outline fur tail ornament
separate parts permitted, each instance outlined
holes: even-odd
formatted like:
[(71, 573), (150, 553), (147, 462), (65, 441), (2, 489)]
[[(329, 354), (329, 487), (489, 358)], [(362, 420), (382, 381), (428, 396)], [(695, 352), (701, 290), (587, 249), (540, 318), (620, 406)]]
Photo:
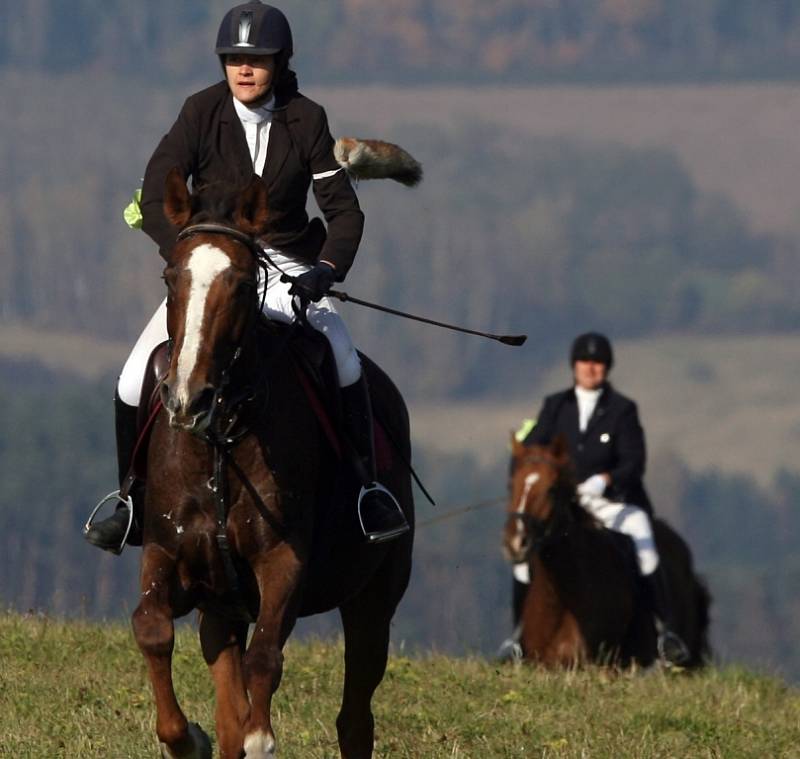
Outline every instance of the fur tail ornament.
[(412, 188), (421, 181), (423, 173), (421, 164), (414, 159), (409, 153), (397, 145), (379, 140), (343, 137), (336, 140), (334, 147), (334, 157), (354, 180), (390, 178)]

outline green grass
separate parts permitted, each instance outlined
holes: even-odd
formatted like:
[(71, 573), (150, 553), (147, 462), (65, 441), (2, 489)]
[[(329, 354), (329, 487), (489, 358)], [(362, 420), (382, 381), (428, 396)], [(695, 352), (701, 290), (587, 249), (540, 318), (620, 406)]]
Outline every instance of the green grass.
[[(416, 658), (394, 656), (374, 701), (377, 729), (376, 757), (410, 758), (525, 757), (592, 759), (626, 757), (661, 759), (686, 757), (770, 759), (800, 757), (800, 695), (781, 682), (736, 668), (712, 669), (698, 676), (669, 675), (662, 672), (612, 675), (601, 670), (552, 674), (527, 667), (497, 666), (479, 659), (458, 659), (432, 654)], [(151, 695), (143, 663), (127, 626), (57, 621), (46, 617), (0, 616), (0, 756), (18, 759), (53, 757), (110, 757), (117, 759), (157, 756)], [(286, 650), (285, 676), (272, 710), (280, 757), (337, 757), (334, 721), (338, 707), (342, 678), (341, 643), (290, 643)], [(213, 691), (198, 650), (195, 631), (186, 625), (179, 630), (174, 666), (179, 698), (188, 716), (213, 734)]]

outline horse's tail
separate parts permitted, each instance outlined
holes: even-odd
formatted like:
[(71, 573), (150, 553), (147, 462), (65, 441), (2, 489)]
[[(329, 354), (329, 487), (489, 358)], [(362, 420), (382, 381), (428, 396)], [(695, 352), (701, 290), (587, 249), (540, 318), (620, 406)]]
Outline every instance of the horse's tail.
[(422, 180), (423, 172), (421, 164), (402, 148), (394, 144), (379, 140), (343, 137), (336, 140), (334, 147), (334, 157), (353, 179), (392, 179), (410, 187), (416, 186)]
[(711, 648), (709, 636), (710, 620), (710, 607), (712, 603), (712, 597), (705, 580), (695, 573), (695, 596), (697, 631), (696, 650), (692, 652), (692, 665), (697, 666), (703, 666), (711, 662), (713, 653)]
[(661, 518), (654, 518), (654, 527), (658, 550), (662, 557), (672, 568), (669, 575), (673, 590), (672, 599), (676, 614), (681, 620), (680, 628), (690, 651), (689, 668), (701, 667), (710, 662), (712, 654), (709, 638), (711, 595), (706, 583), (696, 572), (691, 551), (688, 544), (678, 532)]

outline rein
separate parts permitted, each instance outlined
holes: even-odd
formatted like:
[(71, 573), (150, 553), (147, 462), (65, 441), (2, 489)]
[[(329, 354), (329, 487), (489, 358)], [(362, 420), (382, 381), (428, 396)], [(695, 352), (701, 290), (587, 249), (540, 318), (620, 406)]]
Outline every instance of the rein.
[[(221, 380), (214, 393), (212, 414), (219, 413), (227, 417), (223, 428), (215, 429), (213, 424), (206, 429), (202, 437), (213, 449), (213, 475), (208, 484), (215, 497), (216, 519), (215, 539), (219, 549), (231, 593), (237, 600), (234, 606), (241, 607), (240, 585), (227, 535), (227, 522), (229, 511), (227, 464), (233, 468), (245, 488), (250, 490), (246, 475), (229, 455), (229, 451), (251, 431), (247, 424), (242, 424), (237, 432), (236, 428), (242, 418), (244, 406), (257, 398), (259, 393), (256, 387), (245, 387), (234, 397), (225, 396), (231, 381), (232, 371), (242, 355), (242, 345), (258, 323), (258, 314), (262, 311), (266, 292), (266, 284), (262, 296), (247, 325), (245, 334), (227, 366), (221, 373)], [(199, 234), (218, 234), (231, 238), (244, 245), (252, 254), (256, 264), (263, 272), (266, 283), (266, 269), (270, 266), (281, 270), (265, 253), (254, 237), (232, 226), (218, 223), (199, 223), (188, 226), (179, 232), (176, 241), (181, 241)], [(290, 327), (273, 355), (278, 355), (284, 351), (293, 331)], [(268, 380), (256, 365), (257, 385), (262, 388), (268, 388)], [(268, 391), (262, 390), (265, 406), (268, 399)], [(275, 527), (281, 527), (274, 519), (266, 518)]]

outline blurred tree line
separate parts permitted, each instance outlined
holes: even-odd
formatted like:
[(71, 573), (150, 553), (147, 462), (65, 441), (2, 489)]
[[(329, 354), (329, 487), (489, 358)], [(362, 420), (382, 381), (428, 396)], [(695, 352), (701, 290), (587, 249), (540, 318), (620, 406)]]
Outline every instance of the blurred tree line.
[[(286, 0), (279, 4), (294, 25), (297, 51), (317, 81), (468, 81), (496, 79), (526, 81), (563, 77), (634, 79), (796, 75), (800, 72), (800, 7), (795, 0), (498, 0), (490, 4), (467, 0), (386, 0), (376, 4), (361, 0)], [(65, 70), (92, 65), (105, 70), (136, 72), (148, 77), (168, 71), (189, 77), (196, 66), (197, 52), (209, 49), (223, 14), (234, 2), (214, 0), (200, 4), (190, 0), (129, 3), (94, 0), (31, 0), (23, 4), (4, 3), (0, 9), (0, 65)]]
[[(79, 533), (90, 508), (113, 483), (111, 377), (99, 384), (83, 384), (67, 377), (45, 376), (36, 366), (0, 365), (0, 389), (5, 399), (0, 424), (0, 605), (8, 608), (41, 610), (63, 616), (127, 617), (137, 604), (139, 550), (127, 548), (122, 557), (111, 557), (84, 543)], [(800, 682), (800, 653), (795, 645), (800, 633), (800, 602), (796, 594), (800, 573), (796, 546), (800, 537), (800, 475), (779, 471), (771, 487), (760, 487), (747, 477), (692, 471), (675, 458), (652, 462), (651, 490), (657, 510), (682, 532), (692, 547), (698, 571), (706, 578), (715, 601), (712, 607), (712, 641), (719, 656), (777, 670)], [(415, 466), (440, 505), (434, 509), (417, 493), (418, 529), (412, 583), (393, 626), (393, 643), (415, 649), (491, 654), (510, 626), (510, 575), (500, 551), (506, 481), (505, 451), (498, 450), (496, 464), (481, 467), (467, 455), (437, 455), (416, 450)], [(333, 614), (300, 625), (304, 632), (338, 632), (338, 615)], [(497, 504), (430, 525), (425, 522), (456, 508), (497, 499)]]
[[(678, 330), (746, 333), (794, 328), (800, 315), (796, 243), (753, 233), (741, 213), (726, 198), (698, 191), (689, 173), (672, 152), (522, 135), (494, 126), (470, 123), (447, 128), (398, 124), (384, 136), (402, 144), (426, 166), (426, 180), (412, 192), (392, 183), (361, 183), (358, 192), (368, 220), (358, 260), (346, 284), (351, 293), (416, 313), (493, 332), (528, 333), (535, 339), (535, 350), (517, 351), (346, 305), (342, 308), (358, 342), (395, 374), (402, 375), (404, 392), (429, 396), (476, 395), (521, 389), (573, 335), (591, 326), (622, 338)], [(174, 117), (174, 106), (164, 94), (147, 94), (147, 88), (100, 83), (91, 91), (68, 77), (49, 95), (48, 104), (70, 124), (54, 123), (37, 100), (24, 98), (26, 90), (46, 79), (6, 78), (7, 89), (20, 107), (0, 112), (0, 125), (8, 138), (0, 149), (0, 247), (5, 275), (0, 283), (0, 313), (4, 320), (128, 341), (138, 334), (163, 293), (158, 277), (162, 263), (148, 237), (125, 227), (120, 217), (157, 138)], [(92, 117), (96, 98), (109, 100), (102, 120)], [(413, 355), (415, 372), (407, 371)]]

